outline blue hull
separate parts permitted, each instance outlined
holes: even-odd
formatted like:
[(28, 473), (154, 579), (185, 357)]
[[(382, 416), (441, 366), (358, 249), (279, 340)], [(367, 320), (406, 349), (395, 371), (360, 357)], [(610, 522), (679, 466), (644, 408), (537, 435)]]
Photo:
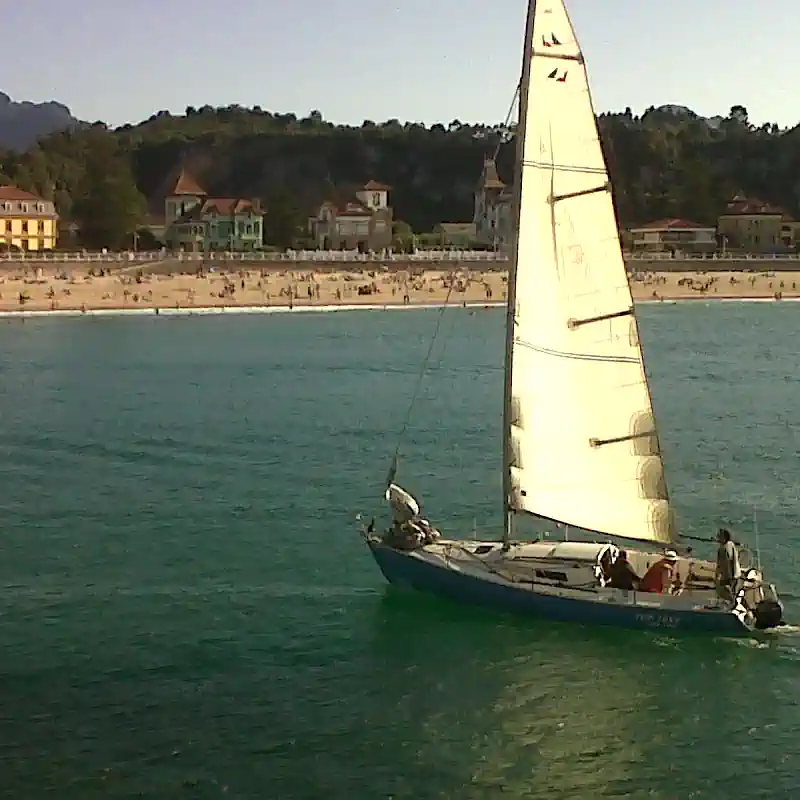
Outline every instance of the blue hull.
[(392, 584), (407, 586), (453, 600), (480, 605), (504, 611), (554, 620), (590, 625), (601, 625), (627, 628), (692, 631), (728, 636), (746, 636), (752, 633), (733, 613), (667, 609), (663, 610), (549, 595), (481, 579), (465, 573), (432, 564), (374, 541), (367, 541), (372, 553), (385, 578)]

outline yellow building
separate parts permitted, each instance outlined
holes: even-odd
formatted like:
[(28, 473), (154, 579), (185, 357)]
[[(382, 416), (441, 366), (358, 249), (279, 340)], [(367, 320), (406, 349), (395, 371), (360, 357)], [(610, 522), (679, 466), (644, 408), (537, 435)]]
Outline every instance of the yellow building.
[(0, 190), (0, 247), (9, 247), (29, 251), (47, 250), (55, 248), (57, 239), (57, 230), (58, 216), (53, 202), (45, 200), (11, 185), (1, 185)]

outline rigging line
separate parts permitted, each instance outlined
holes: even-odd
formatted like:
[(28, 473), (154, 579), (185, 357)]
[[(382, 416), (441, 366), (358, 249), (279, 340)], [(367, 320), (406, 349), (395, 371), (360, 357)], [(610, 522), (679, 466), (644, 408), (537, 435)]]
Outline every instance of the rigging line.
[[(502, 128), (507, 131), (514, 111), (515, 106), (519, 98), (522, 84), (521, 78), (518, 83), (510, 106), (504, 122)], [(497, 160), (504, 138), (502, 135), (496, 146), (493, 156), (493, 160)]]
[[(445, 334), (442, 340), (442, 348), (440, 352), (439, 357), (434, 368), (437, 371), (441, 369), (443, 364), (447, 346), (456, 326), (457, 317), (453, 316), (449, 330)], [(469, 275), (466, 279), (465, 292), (468, 291), (470, 283), (474, 280)], [(459, 272), (455, 268), (451, 274), (451, 275), (455, 275)]]
[[(418, 378), (407, 414), (398, 436), (397, 443), (392, 461), (386, 481), (387, 486), (393, 482), (398, 466), (400, 447), (409, 424), (410, 420), (433, 350), (439, 331), (444, 313), (449, 304), (454, 284), (454, 276), (457, 270), (453, 269), (449, 274), (449, 286), (445, 301), (441, 308), (438, 316), (435, 330), (424, 362)], [(515, 107), (520, 96), (522, 85), (522, 78), (520, 78), (515, 90), (506, 118), (502, 126), (507, 132), (514, 112)], [(496, 161), (504, 139), (502, 135), (496, 146), (493, 157)]]
[(440, 352), (437, 359), (429, 371), (433, 371), (437, 372), (442, 369), (444, 358), (446, 351), (448, 342), (455, 328), (455, 317), (452, 317), (452, 321), (449, 329), (442, 335), (442, 344)]
[[(418, 377), (407, 413), (399, 433), (390, 471), (390, 477), (396, 471), (401, 444), (408, 427), (412, 413), (428, 367), (439, 332), (444, 314), (448, 307), (455, 283), (454, 277), (458, 268), (454, 268), (448, 275), (448, 290), (443, 305), (440, 307), (433, 335), (428, 350)], [(393, 477), (387, 482), (392, 483)]]

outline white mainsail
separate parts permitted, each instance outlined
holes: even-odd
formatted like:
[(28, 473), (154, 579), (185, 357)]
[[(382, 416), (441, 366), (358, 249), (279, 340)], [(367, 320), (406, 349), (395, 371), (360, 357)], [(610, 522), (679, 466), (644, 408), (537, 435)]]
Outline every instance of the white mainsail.
[(580, 48), (562, 0), (531, 0), (521, 89), (517, 185), (518, 231), (508, 297), (513, 304), (513, 333), (509, 341), (506, 411), (507, 500), (510, 510), (523, 511), (585, 529), (627, 538), (665, 542), (675, 539), (673, 516), (669, 502), (651, 402), (613, 206), (611, 191)]

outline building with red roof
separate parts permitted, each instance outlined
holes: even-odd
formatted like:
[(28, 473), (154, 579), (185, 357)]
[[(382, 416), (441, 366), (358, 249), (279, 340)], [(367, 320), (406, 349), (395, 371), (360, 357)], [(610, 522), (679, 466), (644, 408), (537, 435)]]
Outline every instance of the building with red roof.
[(751, 198), (739, 193), (732, 198), (718, 220), (718, 232), (725, 248), (757, 253), (772, 253), (784, 251), (794, 246), (794, 224), (791, 216), (782, 208), (755, 198)]
[(393, 210), (389, 203), (390, 186), (371, 180), (354, 193), (354, 197), (347, 199), (331, 199), (322, 203), (315, 214), (309, 220), (309, 232), (318, 249), (359, 249), (365, 251), (376, 251), (390, 246), (392, 241)]
[(0, 185), (0, 248), (31, 251), (48, 250), (56, 248), (58, 232), (58, 215), (53, 202), (12, 185)]
[(264, 210), (257, 199), (210, 196), (191, 173), (186, 168), (181, 167), (162, 193), (164, 205), (163, 238), (170, 247), (196, 251), (215, 250), (251, 251), (263, 247), (263, 226)]

